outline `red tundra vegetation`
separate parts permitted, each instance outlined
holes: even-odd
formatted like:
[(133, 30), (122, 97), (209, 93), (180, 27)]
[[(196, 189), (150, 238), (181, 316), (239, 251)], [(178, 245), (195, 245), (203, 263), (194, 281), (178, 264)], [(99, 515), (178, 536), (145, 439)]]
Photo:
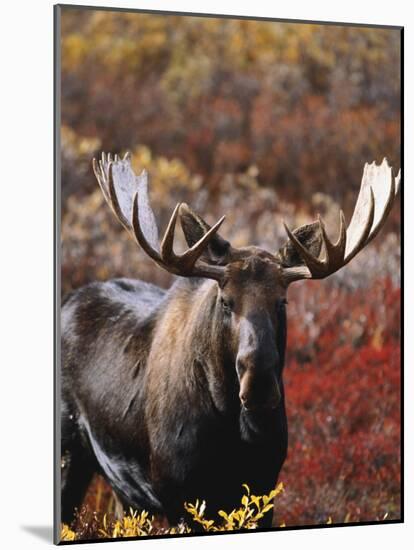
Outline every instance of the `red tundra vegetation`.
[[(305, 288), (292, 292), (289, 331), (288, 361), (285, 374), (290, 437), (289, 454), (281, 476), (287, 491), (279, 499), (279, 515), (289, 525), (322, 523), (329, 517), (335, 522), (395, 519), (400, 517), (400, 412), (400, 288), (394, 285), (390, 276), (373, 279), (369, 288), (351, 289), (318, 283), (308, 300), (303, 296)], [(309, 314), (298, 316), (305, 300)], [(295, 323), (295, 315), (302, 320)]]

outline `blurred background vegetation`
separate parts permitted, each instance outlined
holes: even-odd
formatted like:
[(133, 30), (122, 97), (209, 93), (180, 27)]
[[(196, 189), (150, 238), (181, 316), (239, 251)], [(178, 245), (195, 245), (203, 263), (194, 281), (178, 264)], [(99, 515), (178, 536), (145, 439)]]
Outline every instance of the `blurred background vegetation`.
[[(255, 243), (273, 252), (285, 241), (282, 218), (293, 227), (314, 219), (318, 211), (324, 216), (333, 235), (337, 229), (338, 209), (342, 206), (349, 222), (365, 162), (380, 161), (385, 155), (397, 172), (400, 165), (400, 31), (389, 29), (174, 16), (62, 8), (62, 128), (62, 294), (90, 281), (118, 276), (138, 277), (167, 287), (172, 279), (139, 250), (106, 207), (91, 168), (91, 159), (103, 150), (122, 153), (130, 149), (136, 171), (147, 168), (150, 174), (152, 201), (160, 226), (164, 227), (176, 203), (185, 200), (211, 223), (226, 213), (222, 234), (236, 246)], [(286, 376), (288, 411), (291, 422), (291, 451), (285, 470), (286, 514), (278, 513), (289, 524), (324, 522), (331, 516), (336, 521), (399, 517), (399, 424), (400, 209), (397, 203), (380, 237), (343, 270), (326, 281), (293, 285), (291, 292), (289, 350)], [(93, 509), (109, 506), (103, 485), (95, 484), (88, 498)], [(303, 380), (319, 397), (305, 401), (299, 389)], [(342, 393), (332, 383), (343, 376)], [(325, 472), (317, 470), (314, 460), (324, 465)], [(342, 444), (334, 453), (328, 444)], [(361, 352), (365, 362), (354, 364)], [(331, 372), (333, 355), (338, 370)], [(373, 360), (375, 371), (365, 369)]]
[[(96, 265), (85, 265), (81, 274), (78, 262), (93, 262), (108, 250), (112, 255), (99, 262), (98, 277), (136, 274), (136, 258), (107, 211), (103, 206), (91, 168), (91, 158), (102, 150), (117, 152), (132, 150), (136, 169), (148, 168), (151, 174), (155, 205), (162, 225), (177, 200), (187, 200), (202, 212), (215, 217), (227, 213), (226, 229), (238, 245), (252, 240), (275, 249), (283, 237), (277, 213), (295, 223), (317, 211), (336, 213), (331, 201), (340, 203), (349, 217), (357, 194), (364, 163), (387, 157), (393, 166), (399, 169), (400, 141), (400, 34), (398, 30), (140, 14), (63, 8), (62, 22), (62, 208), (71, 229), (71, 252), (64, 256), (63, 292), (95, 276)], [(154, 275), (151, 261), (144, 259), (140, 275), (148, 279)], [(121, 249), (129, 251), (127, 265), (113, 258)], [(391, 223), (398, 231), (398, 208), (394, 209)], [(157, 272), (156, 281), (168, 283), (168, 277)], [(85, 245), (86, 234), (95, 236), (92, 243)]]

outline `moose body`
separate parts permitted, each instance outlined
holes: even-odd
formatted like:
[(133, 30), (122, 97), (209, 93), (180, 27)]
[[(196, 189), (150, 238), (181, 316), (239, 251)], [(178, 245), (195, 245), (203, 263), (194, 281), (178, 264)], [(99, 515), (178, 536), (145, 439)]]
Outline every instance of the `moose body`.
[[(282, 397), (276, 408), (261, 412), (250, 413), (240, 408), (237, 376), (231, 352), (228, 348), (229, 337), (214, 283), (200, 279), (177, 281), (168, 292), (146, 283), (121, 279), (103, 283), (93, 283), (72, 294), (64, 304), (62, 313), (63, 403), (62, 435), (66, 451), (70, 455), (64, 487), (63, 514), (66, 521), (70, 519), (94, 472), (102, 472), (116, 491), (124, 505), (166, 515), (171, 523), (177, 522), (183, 514), (183, 503), (205, 498), (211, 511), (234, 506), (239, 502), (243, 483), (247, 483), (256, 494), (269, 493), (274, 487), (287, 450), (287, 430), (282, 379), (282, 363), (277, 374)], [(284, 356), (285, 332), (281, 329), (280, 356)], [(285, 326), (285, 313), (282, 307), (277, 316), (281, 326)], [(80, 480), (78, 468), (85, 473)]]
[[(168, 291), (147, 283), (123, 279), (90, 284), (72, 293), (63, 301), (62, 316), (62, 520), (69, 522), (80, 503), (93, 474), (98, 471), (105, 476), (124, 505), (166, 516), (171, 523), (177, 523), (183, 515), (183, 503), (205, 498), (211, 513), (221, 509), (231, 510), (239, 504), (244, 482), (257, 494), (267, 494), (274, 488), (287, 453), (287, 426), (283, 383), (286, 337), (286, 293), (288, 285), (295, 280), (327, 276), (349, 261), (376, 233), (389, 211), (396, 192), (396, 186), (389, 167), (369, 165), (370, 195), (363, 195), (365, 177), (361, 186), (359, 213), (346, 234), (342, 216), (339, 242), (333, 244), (328, 240), (321, 220), (288, 233), (290, 241), (275, 255), (256, 247), (235, 249), (217, 233), (222, 220), (212, 228), (184, 204), (175, 210), (162, 243), (158, 246), (158, 233), (148, 201), (146, 174), (137, 178), (131, 170), (129, 158), (121, 160), (103, 156), (100, 168), (95, 164), (95, 172), (105, 197), (119, 219), (149, 255), (162, 267), (180, 276)], [(172, 249), (175, 221), (179, 217), (189, 248), (182, 256), (175, 255)], [(368, 199), (368, 214), (361, 223), (361, 213)], [(271, 519), (265, 517), (262, 525), (271, 525)], [(380, 175), (381, 186), (374, 184)], [(326, 258), (319, 259), (323, 248)]]

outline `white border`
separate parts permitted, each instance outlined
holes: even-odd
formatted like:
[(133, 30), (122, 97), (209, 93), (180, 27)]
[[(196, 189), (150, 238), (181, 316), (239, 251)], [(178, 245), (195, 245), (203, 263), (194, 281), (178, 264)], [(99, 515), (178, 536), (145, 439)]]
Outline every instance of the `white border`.
[[(1, 496), (1, 546), (8, 549), (51, 544), (52, 507), (52, 440), (53, 300), (52, 293), (53, 255), (52, 184), (53, 180), (52, 147), (53, 100), (52, 45), (53, 2), (49, 0), (23, 1), (2, 4), (1, 61), (1, 129), (2, 151), (1, 190), (1, 281), (2, 297), (0, 310), (1, 330), (1, 448), (0, 452)], [(275, 4), (265, 0), (252, 2), (229, 0), (194, 0), (91, 1), (77, 4), (286, 18), (405, 25), (405, 98), (406, 120), (412, 121), (414, 96), (412, 67), (413, 41), (411, 32), (414, 25), (409, 2), (402, 0), (384, 3), (349, 0), (345, 2), (295, 1)], [(246, 547), (261, 545), (265, 547), (321, 549), (374, 548), (380, 550), (392, 547), (409, 548), (408, 539), (414, 540), (412, 492), (414, 488), (412, 433), (414, 412), (413, 347), (409, 340), (410, 319), (407, 311), (406, 324), (406, 368), (405, 377), (406, 399), (406, 524), (266, 533), (251, 535), (131, 542), (143, 548), (167, 545), (171, 548), (193, 545), (225, 548), (231, 541)], [(406, 247), (406, 310), (413, 302), (413, 255)], [(410, 169), (406, 161), (405, 180), (405, 204), (413, 204), (413, 186), (409, 186)], [(405, 151), (413, 151), (413, 131), (407, 126)], [(407, 216), (405, 232), (406, 236), (411, 232), (414, 216)], [(111, 543), (110, 549), (119, 547), (119, 543)], [(84, 549), (100, 546), (82, 545)], [(49, 532), (49, 543), (43, 538)]]

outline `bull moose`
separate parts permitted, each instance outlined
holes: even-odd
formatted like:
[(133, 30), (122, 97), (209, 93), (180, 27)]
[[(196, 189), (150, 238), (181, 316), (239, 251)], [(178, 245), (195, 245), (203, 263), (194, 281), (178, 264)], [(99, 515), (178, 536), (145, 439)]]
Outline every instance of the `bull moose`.
[[(285, 224), (288, 241), (279, 251), (272, 253), (256, 246), (235, 248), (218, 233), (225, 216), (211, 227), (185, 203), (176, 205), (160, 244), (156, 221), (148, 199), (148, 174), (134, 175), (128, 152), (124, 158), (103, 154), (100, 162), (93, 161), (94, 171), (106, 201), (120, 222), (149, 256), (163, 269), (179, 277), (168, 290), (138, 280), (120, 279), (88, 284), (65, 297), (62, 308), (62, 415), (61, 419), (62, 485), (62, 521), (70, 522), (95, 471), (105, 476), (123, 505), (161, 515), (174, 525), (183, 516), (183, 503), (205, 498), (212, 514), (219, 509), (233, 509), (240, 500), (242, 484), (247, 483), (255, 494), (269, 493), (275, 486), (287, 453), (288, 437), (283, 380), (286, 338), (286, 296), (289, 284), (302, 279), (323, 279), (343, 267), (376, 236), (390, 211), (398, 189), (400, 176), (395, 177), (385, 158), (381, 165), (365, 164), (359, 196), (348, 228), (340, 211), (339, 236), (335, 243), (328, 238), (322, 218), (291, 231)], [(173, 243), (178, 218), (189, 248), (181, 254), (175, 253)], [(263, 526), (271, 526), (271, 519), (264, 518)]]

